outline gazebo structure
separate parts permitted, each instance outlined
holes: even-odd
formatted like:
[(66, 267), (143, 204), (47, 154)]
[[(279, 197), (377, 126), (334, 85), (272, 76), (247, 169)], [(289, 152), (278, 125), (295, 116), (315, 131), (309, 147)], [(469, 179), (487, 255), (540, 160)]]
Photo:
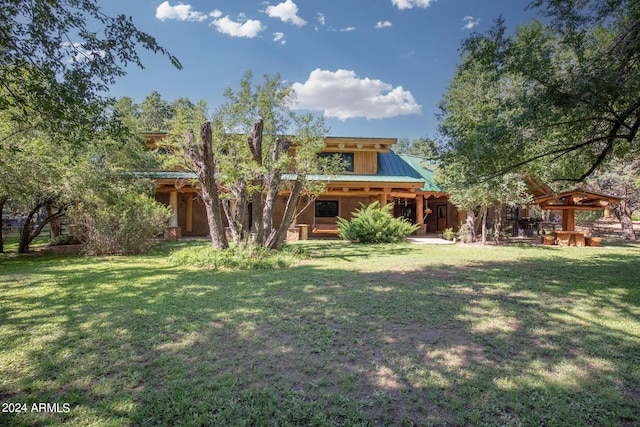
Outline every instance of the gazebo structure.
[(548, 195), (537, 197), (532, 203), (539, 205), (540, 209), (551, 210), (558, 210), (562, 212), (562, 230), (554, 232), (556, 243), (560, 245), (585, 246), (585, 232), (575, 231), (575, 212), (578, 210), (598, 210), (602, 209), (610, 204), (616, 204), (620, 202), (621, 198), (614, 196), (582, 190), (574, 190), (556, 194)]

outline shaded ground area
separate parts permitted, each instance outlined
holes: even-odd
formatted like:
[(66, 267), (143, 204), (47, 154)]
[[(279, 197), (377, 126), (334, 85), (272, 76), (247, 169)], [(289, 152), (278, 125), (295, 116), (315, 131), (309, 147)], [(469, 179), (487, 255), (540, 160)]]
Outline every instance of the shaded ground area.
[(640, 275), (640, 246), (628, 245), (590, 250), (528, 246), (478, 248), (455, 245), (435, 246), (405, 244), (371, 247), (332, 242), (305, 242), (313, 258), (301, 266), (284, 271), (214, 272), (175, 268), (166, 264), (168, 250), (197, 242), (166, 244), (152, 256), (132, 258), (80, 258), (68, 255), (14, 258), (0, 260), (0, 402), (67, 402), (72, 410), (65, 414), (0, 414), (0, 425), (418, 425), (637, 425), (640, 421)]

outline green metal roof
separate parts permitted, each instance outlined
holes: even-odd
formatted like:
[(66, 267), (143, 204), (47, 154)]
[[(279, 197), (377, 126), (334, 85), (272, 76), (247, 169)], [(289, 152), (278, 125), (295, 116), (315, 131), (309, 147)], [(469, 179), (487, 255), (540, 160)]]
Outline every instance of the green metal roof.
[(443, 192), (444, 190), (436, 184), (434, 174), (434, 165), (432, 161), (422, 157), (410, 155), (399, 155), (400, 158), (420, 175), (425, 184), (420, 190), (424, 191)]
[[(341, 174), (337, 175), (310, 175), (307, 179), (320, 181), (365, 182), (378, 183), (382, 182), (401, 183), (424, 183), (424, 186), (418, 189), (424, 191), (443, 192), (442, 188), (438, 187), (435, 183), (432, 163), (424, 158), (408, 155), (398, 155), (391, 151), (387, 153), (378, 153), (378, 170), (376, 175)], [(197, 178), (195, 173), (183, 171), (143, 171), (141, 172), (131, 172), (132, 175), (154, 179), (181, 179), (188, 180)], [(296, 174), (284, 174), (282, 179), (295, 180)]]

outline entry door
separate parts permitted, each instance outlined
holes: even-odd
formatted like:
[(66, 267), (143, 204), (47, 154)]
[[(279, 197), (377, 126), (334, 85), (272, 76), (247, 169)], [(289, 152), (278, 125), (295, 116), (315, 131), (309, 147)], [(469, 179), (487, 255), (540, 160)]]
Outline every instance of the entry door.
[(445, 204), (440, 204), (442, 205), (437, 205), (437, 231), (442, 231), (446, 229), (447, 227), (447, 205)]

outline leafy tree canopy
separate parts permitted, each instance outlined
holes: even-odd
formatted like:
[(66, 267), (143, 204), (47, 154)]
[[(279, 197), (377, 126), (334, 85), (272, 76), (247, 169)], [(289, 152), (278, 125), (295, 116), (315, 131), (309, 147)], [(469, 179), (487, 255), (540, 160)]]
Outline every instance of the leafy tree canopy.
[(109, 121), (105, 111), (108, 87), (116, 78), (125, 74), (125, 67), (130, 63), (143, 67), (140, 56), (136, 50), (138, 46), (167, 56), (175, 67), (181, 68), (180, 62), (164, 48), (150, 35), (137, 29), (130, 18), (124, 15), (108, 16), (102, 12), (97, 0), (68, 0), (64, 2), (47, 0), (0, 0), (0, 105), (0, 109), (12, 111), (11, 120), (31, 128), (47, 128), (62, 133), (74, 133), (73, 138), (90, 137), (77, 131), (103, 127)]
[(549, 25), (535, 21), (518, 29), (513, 35), (507, 35), (503, 20), (498, 19), (493, 29), (486, 34), (474, 35), (465, 41), (463, 60), (440, 106), (443, 160), (465, 164), (465, 179), (483, 180), (518, 168), (549, 181), (581, 182), (599, 168), (613, 162), (632, 158), (639, 153), (637, 132), (640, 125), (640, 2), (620, 0), (535, 0), (529, 6), (539, 8), (549, 19)]

